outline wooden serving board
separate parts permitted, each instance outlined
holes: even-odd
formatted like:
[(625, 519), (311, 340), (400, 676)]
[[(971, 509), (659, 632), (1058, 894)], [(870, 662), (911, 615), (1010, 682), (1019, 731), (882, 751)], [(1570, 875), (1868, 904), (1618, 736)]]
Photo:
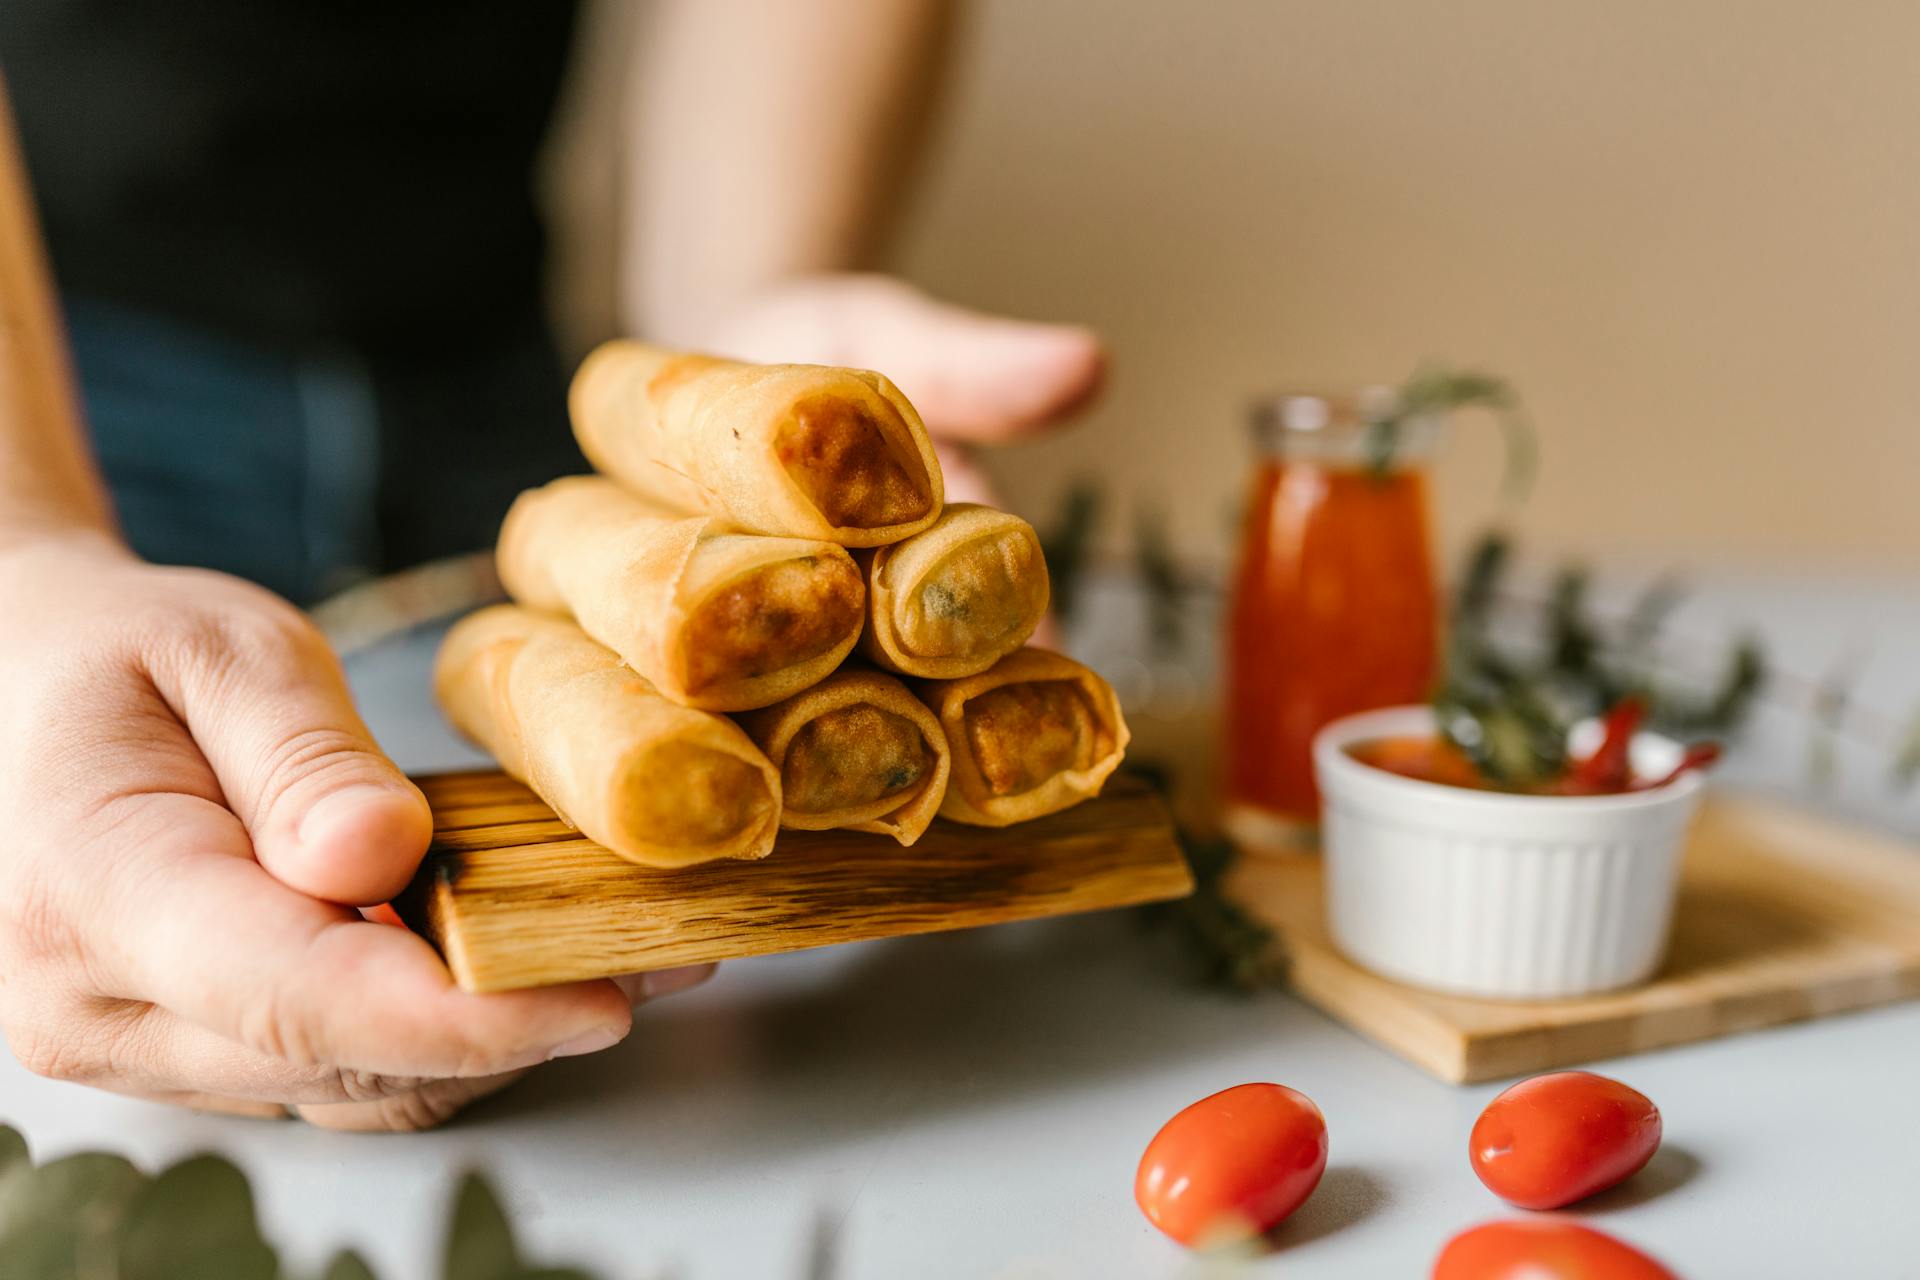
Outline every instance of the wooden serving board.
[(1574, 1000), (1503, 1002), (1431, 994), (1371, 973), (1348, 960), (1332, 945), (1324, 924), (1321, 863), (1317, 854), (1249, 854), (1236, 864), (1228, 891), (1278, 932), (1293, 987), (1303, 999), (1447, 1082), (1472, 1082), (1524, 1074), (1898, 1000), (1920, 994), (1920, 851), (1896, 840), (1768, 802), (1718, 797), (1705, 807), (1687, 849), (1669, 959), (1654, 981), (1639, 989)]
[(435, 839), (413, 884), (395, 905), (408, 925), (435, 942), (461, 986), (474, 992), (523, 988), (862, 940), (939, 931), (1167, 900), (1192, 892), (1192, 880), (1162, 800), (1140, 779), (1116, 775), (1100, 797), (1050, 817), (998, 831), (938, 821), (909, 849), (874, 833), (782, 831), (773, 854), (759, 861), (721, 861), (676, 871), (654, 871), (626, 862), (563, 824), (530, 790), (496, 771), (418, 777), (435, 815)]

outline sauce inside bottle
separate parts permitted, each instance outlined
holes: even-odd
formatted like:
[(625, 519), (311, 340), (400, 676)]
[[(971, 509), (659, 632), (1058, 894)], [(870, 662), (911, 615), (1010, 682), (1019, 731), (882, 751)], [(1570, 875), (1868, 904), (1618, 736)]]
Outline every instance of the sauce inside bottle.
[(1268, 452), (1256, 475), (1243, 532), (1229, 616), (1225, 714), (1228, 829), (1253, 844), (1288, 844), (1303, 838), (1319, 814), (1310, 751), (1312, 738), (1323, 725), (1352, 712), (1427, 700), (1437, 672), (1439, 618), (1429, 538), (1427, 478), (1419, 465), (1432, 435), (1431, 424), (1408, 424), (1388, 467), (1379, 468), (1364, 455), (1365, 397), (1282, 397), (1257, 419)]

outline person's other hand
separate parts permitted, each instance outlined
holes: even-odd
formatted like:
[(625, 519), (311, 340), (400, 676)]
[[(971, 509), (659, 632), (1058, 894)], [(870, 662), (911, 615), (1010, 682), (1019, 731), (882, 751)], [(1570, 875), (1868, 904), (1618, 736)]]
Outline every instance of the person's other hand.
[(265, 591), (219, 573), (148, 566), (103, 538), (34, 544), (0, 555), (0, 809), (0, 1027), (17, 1058), (37, 1073), (164, 1101), (273, 1114), (285, 1107), (331, 1128), (413, 1129), (433, 1125), (544, 1060), (609, 1047), (629, 1032), (632, 999), (692, 985), (704, 969), (525, 992), (482, 996), (460, 992), (428, 943), (401, 928), (365, 920), (354, 907), (385, 902), (407, 884), (431, 836), (424, 798), (378, 750), (353, 707), (337, 662), (324, 640), (298, 611)]
[(717, 354), (758, 361), (817, 363), (878, 370), (894, 382), (919, 411), (940, 450), (950, 501), (991, 501), (985, 481), (966, 454), (966, 446), (1010, 442), (1033, 434), (1081, 410), (1097, 393), (1105, 372), (1105, 353), (1097, 337), (1083, 328), (998, 318), (940, 302), (897, 280), (878, 275), (836, 275), (795, 280), (751, 299), (718, 324), (701, 345)]

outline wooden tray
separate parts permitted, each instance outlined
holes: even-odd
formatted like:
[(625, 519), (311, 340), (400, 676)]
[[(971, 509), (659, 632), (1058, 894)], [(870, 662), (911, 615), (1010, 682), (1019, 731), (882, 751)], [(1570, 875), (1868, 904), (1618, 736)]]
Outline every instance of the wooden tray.
[(1671, 954), (1653, 983), (1632, 991), (1574, 1000), (1514, 1004), (1427, 993), (1370, 973), (1344, 958), (1330, 943), (1323, 920), (1320, 859), (1314, 855), (1250, 855), (1238, 861), (1228, 891), (1280, 933), (1294, 989), (1309, 1002), (1432, 1074), (1450, 1082), (1472, 1082), (1528, 1073), (1898, 1000), (1920, 994), (1920, 851), (1893, 839), (1770, 803), (1721, 797), (1704, 809), (1685, 858)]
[(1121, 774), (1110, 781), (1101, 797), (1047, 818), (998, 831), (939, 821), (910, 849), (880, 835), (849, 832), (782, 832), (774, 852), (764, 860), (717, 862), (677, 871), (653, 871), (629, 864), (566, 826), (531, 791), (496, 771), (418, 777), (435, 815), (435, 838), (418, 876), (396, 905), (407, 924), (436, 943), (461, 987), (477, 992), (529, 987), (867, 939), (932, 932), (1180, 898), (1194, 887), (1163, 802), (1144, 782)]

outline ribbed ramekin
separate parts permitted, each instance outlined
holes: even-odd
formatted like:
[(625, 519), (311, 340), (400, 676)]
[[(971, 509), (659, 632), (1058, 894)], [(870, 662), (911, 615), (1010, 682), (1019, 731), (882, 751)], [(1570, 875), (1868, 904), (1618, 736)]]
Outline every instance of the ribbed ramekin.
[[(1652, 790), (1597, 797), (1521, 796), (1459, 788), (1403, 777), (1364, 764), (1346, 752), (1349, 745), (1376, 738), (1434, 733), (1435, 719), (1428, 707), (1401, 707), (1351, 716), (1329, 725), (1314, 740), (1315, 769), (1324, 804), (1322, 837), (1331, 935), (1342, 951), (1369, 969), (1419, 986), (1456, 994), (1509, 999), (1565, 998), (1630, 986), (1651, 977), (1665, 955), (1683, 844), (1705, 783), (1697, 771)], [(1636, 772), (1656, 775), (1677, 763), (1682, 749), (1669, 739), (1642, 733), (1632, 745)]]

